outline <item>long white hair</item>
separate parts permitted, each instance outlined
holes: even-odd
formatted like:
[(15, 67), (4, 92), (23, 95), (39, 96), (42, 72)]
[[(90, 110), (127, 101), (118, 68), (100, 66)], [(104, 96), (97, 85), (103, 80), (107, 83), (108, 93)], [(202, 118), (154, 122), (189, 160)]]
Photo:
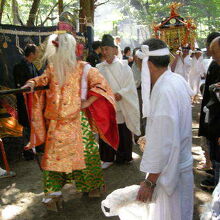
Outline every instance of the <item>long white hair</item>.
[(58, 81), (60, 86), (62, 86), (66, 80), (68, 76), (68, 75), (72, 73), (76, 65), (76, 56), (75, 52), (76, 48), (76, 42), (75, 38), (71, 35), (66, 33), (62, 34), (54, 34), (50, 35), (48, 41), (45, 53), (43, 59), (43, 60), (47, 61), (49, 65), (51, 65), (54, 69), (54, 74)]

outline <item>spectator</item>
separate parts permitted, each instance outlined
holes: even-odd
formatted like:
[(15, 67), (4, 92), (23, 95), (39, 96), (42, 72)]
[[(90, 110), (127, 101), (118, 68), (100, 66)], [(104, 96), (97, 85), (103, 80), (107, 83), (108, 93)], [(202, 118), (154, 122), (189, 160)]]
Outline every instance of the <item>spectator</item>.
[(99, 41), (94, 41), (92, 45), (93, 52), (92, 50), (91, 54), (87, 57), (87, 62), (89, 62), (92, 67), (96, 67), (97, 64), (101, 62), (100, 56), (101, 54), (101, 42)]
[(123, 60), (128, 60), (128, 64), (131, 68), (132, 67), (133, 61), (133, 57), (131, 55), (131, 48), (129, 47), (125, 47), (124, 51)]
[[(13, 70), (13, 74), (15, 83), (15, 87), (18, 88), (22, 87), (29, 79), (36, 77), (40, 75), (38, 71), (32, 62), (37, 58), (38, 54), (38, 49), (36, 45), (32, 44), (27, 44), (24, 50), (24, 56), (20, 62), (14, 66)], [(23, 126), (23, 145), (25, 146), (28, 144), (30, 136), (30, 130), (29, 121), (24, 98), (22, 94), (18, 94), (16, 95), (17, 99), (17, 103), (18, 119), (19, 124)], [(23, 155), (26, 160), (29, 160), (34, 159), (34, 154), (30, 151), (24, 151)]]
[[(200, 119), (199, 130), (199, 134), (197, 135), (204, 137), (205, 143), (203, 144), (203, 148), (205, 151), (206, 160), (206, 164), (203, 165), (204, 169), (210, 168), (209, 156), (212, 162), (214, 162), (213, 167), (214, 171), (215, 169), (215, 161), (218, 161), (220, 156), (214, 151), (219, 149), (215, 147), (216, 145), (216, 140), (210, 137), (208, 128), (208, 124), (206, 118), (207, 107), (206, 107), (210, 100), (210, 95), (209, 86), (216, 83), (220, 82), (220, 65), (216, 62), (218, 61), (214, 60), (213, 60), (208, 69), (207, 74), (204, 93), (201, 108)], [(218, 37), (220, 36), (220, 32), (212, 32), (207, 38), (207, 55), (211, 55), (215, 59), (215, 54), (216, 50), (212, 51), (210, 46), (213, 40)], [(205, 188), (206, 189), (214, 189), (215, 185), (215, 179), (210, 177), (201, 182), (201, 186)], [(217, 48), (219, 48), (218, 45), (217, 43)]]

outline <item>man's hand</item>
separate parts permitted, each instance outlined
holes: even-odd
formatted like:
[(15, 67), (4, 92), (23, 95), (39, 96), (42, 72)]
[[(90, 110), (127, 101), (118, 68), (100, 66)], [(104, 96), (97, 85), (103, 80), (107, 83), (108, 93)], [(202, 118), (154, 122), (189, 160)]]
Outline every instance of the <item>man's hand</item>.
[(82, 101), (81, 106), (82, 109), (88, 108), (91, 104), (87, 99), (86, 101)]
[(220, 147), (220, 136), (218, 139), (218, 144)]
[(29, 82), (31, 81), (27, 82), (23, 87), (22, 85), (21, 89), (28, 88), (32, 89), (31, 90), (30, 92), (34, 92), (35, 83), (33, 82)]
[(92, 96), (90, 97), (86, 100), (82, 101), (81, 106), (82, 109), (87, 108), (94, 102), (99, 98), (95, 96)]
[(217, 83), (216, 86), (220, 88), (220, 83)]
[(140, 183), (140, 188), (136, 199), (141, 202), (151, 202), (153, 193), (154, 191), (154, 189), (149, 187), (143, 182)]
[(115, 93), (115, 95), (114, 93), (115, 99), (117, 102), (121, 100), (122, 98), (122, 97), (119, 93)]

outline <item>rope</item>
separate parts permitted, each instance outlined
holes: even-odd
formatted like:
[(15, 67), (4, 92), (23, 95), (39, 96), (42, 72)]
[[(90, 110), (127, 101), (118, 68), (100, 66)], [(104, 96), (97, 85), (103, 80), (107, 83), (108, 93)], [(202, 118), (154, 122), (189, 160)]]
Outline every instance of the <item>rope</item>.
[(36, 32), (32, 31), (34, 32), (30, 31), (21, 31), (6, 29), (0, 29), (0, 33), (4, 34), (19, 35), (34, 36), (46, 36), (50, 35), (54, 33), (54, 31), (50, 32)]

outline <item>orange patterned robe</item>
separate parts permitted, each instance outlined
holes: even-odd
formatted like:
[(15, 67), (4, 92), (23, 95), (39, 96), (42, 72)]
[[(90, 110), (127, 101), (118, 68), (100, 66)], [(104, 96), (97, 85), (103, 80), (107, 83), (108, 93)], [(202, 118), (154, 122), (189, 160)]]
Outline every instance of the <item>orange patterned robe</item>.
[[(83, 69), (86, 63), (81, 61), (78, 61), (75, 71), (71, 74), (62, 87), (60, 87), (53, 73), (53, 67), (48, 67), (44, 73), (45, 74), (30, 80), (35, 82), (35, 86), (44, 86), (49, 85), (49, 90), (43, 91), (35, 92), (33, 96), (32, 114), (31, 123), (31, 147), (40, 145), (40, 144), (45, 143), (45, 151), (41, 165), (44, 170), (70, 173), (74, 170), (80, 170), (85, 168), (84, 153), (84, 149), (82, 139), (82, 133), (80, 117), (81, 105), (81, 84)], [(88, 83), (88, 93), (91, 92), (103, 97), (113, 106), (114, 106), (114, 96), (106, 81), (96, 68), (91, 68), (88, 73), (87, 77)], [(90, 120), (93, 122), (92, 127), (96, 127), (95, 120)], [(113, 120), (113, 125), (115, 122), (115, 127), (117, 126), (116, 121)], [(115, 134), (117, 137), (117, 128)], [(115, 116), (115, 108), (113, 107), (114, 111)]]

